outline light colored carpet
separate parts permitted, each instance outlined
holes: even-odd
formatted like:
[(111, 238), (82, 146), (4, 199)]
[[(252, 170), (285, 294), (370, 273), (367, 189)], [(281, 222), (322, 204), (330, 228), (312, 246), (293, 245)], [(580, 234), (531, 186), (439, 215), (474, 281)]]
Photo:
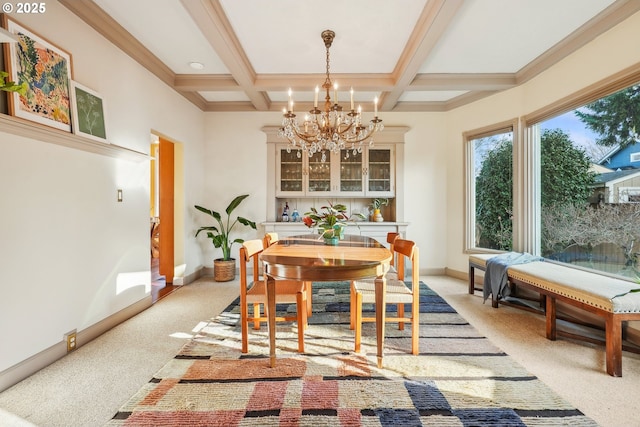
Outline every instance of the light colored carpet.
[[(237, 296), (238, 282), (216, 283), (206, 278), (178, 290), (149, 309), (31, 377), (0, 394), (0, 426), (104, 426), (133, 394), (148, 382), (157, 371), (170, 360), (204, 323), (220, 313)], [(570, 403), (602, 426), (640, 426), (640, 420), (637, 415), (637, 399), (640, 381), (640, 356), (623, 352), (623, 378), (613, 378), (604, 373), (604, 351), (602, 347), (562, 340), (551, 342), (544, 338), (544, 320), (541, 316), (508, 307), (493, 309), (487, 304), (482, 304), (482, 297), (466, 295), (466, 282), (446, 277), (429, 277), (422, 278), (480, 332)]]

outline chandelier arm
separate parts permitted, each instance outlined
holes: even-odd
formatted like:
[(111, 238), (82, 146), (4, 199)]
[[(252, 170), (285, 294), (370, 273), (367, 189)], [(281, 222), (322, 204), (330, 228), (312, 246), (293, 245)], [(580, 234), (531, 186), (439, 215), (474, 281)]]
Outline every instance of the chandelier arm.
[(317, 143), (318, 141), (318, 136), (322, 133), (320, 132), (319, 132), (315, 134), (303, 133), (298, 132), (296, 129), (293, 129), (293, 134), (294, 132), (295, 136), (302, 140), (303, 140), (308, 143)]

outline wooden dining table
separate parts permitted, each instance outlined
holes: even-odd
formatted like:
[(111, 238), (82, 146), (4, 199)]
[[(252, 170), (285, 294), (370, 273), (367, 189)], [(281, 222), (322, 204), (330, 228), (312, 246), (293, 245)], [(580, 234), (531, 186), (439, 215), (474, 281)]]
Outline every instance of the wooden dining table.
[(267, 309), (271, 368), (275, 366), (276, 360), (275, 296), (277, 292), (277, 279), (289, 279), (308, 282), (347, 281), (363, 279), (375, 279), (377, 357), (378, 367), (382, 367), (383, 357), (386, 308), (385, 300), (386, 286), (385, 273), (389, 270), (392, 254), (390, 250), (373, 238), (357, 235), (347, 235), (335, 245), (327, 245), (319, 234), (310, 234), (283, 238), (275, 244), (265, 248), (261, 255), (261, 259), (264, 264), (264, 271), (267, 281), (266, 286), (268, 310)]

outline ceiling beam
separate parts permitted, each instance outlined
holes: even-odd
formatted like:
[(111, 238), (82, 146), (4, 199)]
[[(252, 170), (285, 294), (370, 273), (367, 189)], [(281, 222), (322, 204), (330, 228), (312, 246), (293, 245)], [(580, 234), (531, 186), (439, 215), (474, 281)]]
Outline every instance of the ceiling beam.
[(233, 78), (239, 85), (238, 89), (245, 92), (256, 110), (268, 110), (270, 104), (265, 94), (254, 87), (256, 75), (221, 6), (219, 0), (180, 0), (183, 6), (230, 72)]
[[(321, 87), (325, 79), (325, 75), (315, 74), (272, 74), (270, 75), (258, 75), (254, 83), (255, 87), (261, 90), (283, 91), (289, 88), (296, 91), (307, 91), (312, 92), (316, 86)], [(342, 88), (355, 87), (360, 91), (366, 91), (391, 90), (394, 85), (393, 78), (387, 74), (332, 74), (333, 81), (339, 81)]]
[(395, 77), (395, 88), (382, 96), (381, 110), (393, 110), (400, 97), (415, 78), (419, 70), (447, 28), (462, 4), (464, 0), (428, 0), (411, 35), (409, 40), (402, 53), (393, 73)]
[(231, 75), (213, 75), (191, 74), (179, 74), (175, 76), (173, 85), (177, 90), (190, 91), (241, 91), (242, 89)]
[(411, 84), (404, 90), (411, 91), (453, 90), (503, 90), (516, 86), (516, 78), (515, 74), (507, 73), (469, 74), (465, 73), (453, 73), (451, 74), (418, 74)]
[(60, 3), (81, 19), (113, 44), (156, 76), (167, 85), (172, 86), (175, 78), (173, 71), (168, 67), (158, 58), (118, 23), (91, 0), (59, 0)]

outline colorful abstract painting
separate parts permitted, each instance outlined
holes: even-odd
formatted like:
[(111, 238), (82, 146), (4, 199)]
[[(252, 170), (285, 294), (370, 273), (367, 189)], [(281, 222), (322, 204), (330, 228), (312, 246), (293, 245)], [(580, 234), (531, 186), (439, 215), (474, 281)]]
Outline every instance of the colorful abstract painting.
[(5, 16), (4, 25), (9, 32), (18, 35), (19, 43), (9, 43), (9, 57), (8, 66), (10, 74), (13, 80), (19, 83), (26, 82), (28, 86), (25, 96), (15, 93), (10, 94), (9, 101), (10, 113), (15, 116), (24, 118), (70, 132), (71, 128), (71, 106), (70, 97), (71, 59), (70, 55)]

